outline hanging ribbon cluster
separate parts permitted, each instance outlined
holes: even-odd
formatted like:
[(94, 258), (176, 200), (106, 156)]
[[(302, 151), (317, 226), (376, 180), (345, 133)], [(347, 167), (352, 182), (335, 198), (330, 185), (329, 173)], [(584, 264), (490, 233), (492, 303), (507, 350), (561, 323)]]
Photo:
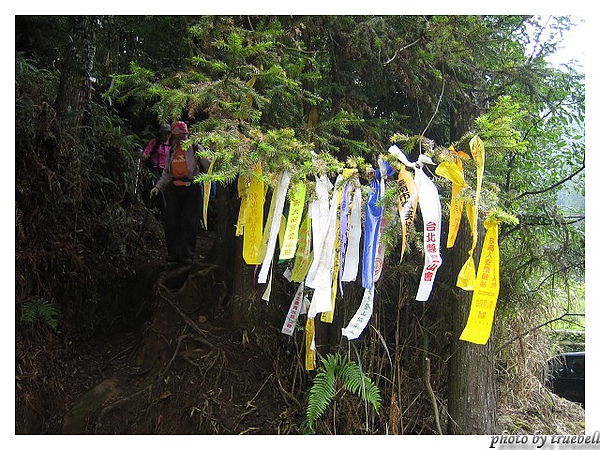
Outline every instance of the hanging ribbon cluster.
[[(360, 306), (348, 324), (340, 332), (349, 340), (357, 339), (370, 321), (374, 308), (375, 286), (381, 274), (386, 249), (381, 237), (387, 226), (384, 211), (386, 180), (397, 175), (398, 187), (397, 211), (402, 227), (401, 261), (405, 251), (408, 233), (415, 219), (417, 206), (422, 215), (424, 260), (419, 286), (415, 298), (423, 302), (429, 299), (442, 259), (440, 255), (440, 242), (442, 214), (438, 191), (434, 183), (423, 171), (424, 166), (435, 164), (429, 157), (421, 154), (416, 162), (411, 162), (395, 144), (387, 152), (404, 165), (397, 173), (385, 159), (380, 158), (369, 186), (360, 185), (357, 169), (344, 169), (332, 184), (325, 174), (315, 179), (315, 196), (308, 202), (306, 185), (297, 182), (290, 190), (291, 175), (285, 170), (279, 176), (270, 205), (267, 219), (263, 228), (263, 211), (267, 187), (260, 179), (261, 171), (260, 163), (255, 166), (255, 176), (240, 179), (238, 188), (241, 204), (235, 235), (243, 235), (243, 257), (247, 264), (260, 265), (257, 282), (268, 285), (261, 299), (269, 302), (272, 268), (276, 248), (279, 243), (279, 261), (292, 261), (284, 275), (289, 280), (299, 284), (281, 330), (285, 334), (292, 336), (300, 314), (307, 314), (305, 332), (306, 345), (305, 366), (309, 371), (315, 366), (315, 318), (319, 313), (323, 322), (332, 323), (337, 298), (343, 298), (343, 283), (356, 281), (359, 276), (364, 292)], [(470, 224), (473, 243), (466, 262), (457, 281), (459, 288), (474, 290), (470, 316), (461, 339), (484, 344), (489, 336), (499, 285), (497, 236), (498, 222), (486, 221), (486, 256), (480, 262), (479, 271), (475, 277), (473, 254), (477, 241), (477, 214), (484, 164), (483, 142), (476, 136), (471, 142), (471, 151), (477, 166), (477, 188), (475, 205), (460, 199), (460, 192), (466, 187), (461, 160), (469, 155), (450, 149), (455, 158), (437, 165), (436, 174), (452, 181), (452, 191), (447, 248), (453, 247), (465, 205)], [(363, 194), (367, 197), (363, 211)]]
[[(483, 141), (476, 135), (470, 140), (469, 145), (477, 170), (477, 182), (474, 205), (471, 201), (466, 203), (466, 211), (471, 231), (472, 245), (467, 258), (459, 273), (456, 285), (464, 290), (473, 291), (470, 310), (466, 326), (458, 339), (482, 345), (486, 344), (490, 337), (494, 314), (500, 286), (499, 267), (498, 228), (499, 221), (490, 216), (484, 223), (486, 233), (478, 267), (476, 271), (473, 255), (477, 245), (478, 237), (477, 222), (485, 162), (485, 149)], [(461, 157), (467, 159), (468, 155), (450, 148), (455, 160), (443, 162), (436, 168), (436, 174), (448, 179), (452, 182), (452, 197), (450, 210), (449, 229), (447, 247), (451, 248), (454, 244), (460, 223), (464, 202), (459, 197), (461, 190), (468, 185), (465, 183)]]
[(396, 145), (389, 148), (389, 152), (398, 158), (405, 166), (413, 168), (415, 173), (414, 180), (418, 202), (422, 215), (424, 227), (424, 240), (425, 262), (416, 298), (419, 301), (428, 301), (431, 292), (437, 270), (442, 264), (440, 253), (441, 213), (441, 208), (438, 191), (435, 185), (431, 180), (423, 171), (423, 164), (434, 164), (430, 158), (424, 155), (420, 155), (416, 163), (411, 163)]

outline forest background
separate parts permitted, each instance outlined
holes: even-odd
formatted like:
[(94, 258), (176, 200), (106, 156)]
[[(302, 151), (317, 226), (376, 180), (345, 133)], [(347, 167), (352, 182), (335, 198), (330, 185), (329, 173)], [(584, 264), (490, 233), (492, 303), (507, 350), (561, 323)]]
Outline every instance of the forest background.
[[(246, 139), (251, 150), (259, 133), (271, 148), (253, 148), (271, 158), (281, 148), (295, 151), (300, 162), (306, 149), (317, 148), (329, 166), (350, 160), (362, 170), (389, 146), (393, 137), (406, 146), (431, 138), (431, 154), (440, 160), (449, 143), (468, 152), (467, 142), (475, 130), (491, 144), (487, 211), (502, 208), (510, 226), (500, 258), (516, 265), (503, 265), (503, 277), (510, 281), (498, 309), (501, 334), (488, 350), (497, 362), (471, 376), (488, 378), (500, 368), (508, 379), (539, 373), (540, 363), (555, 348), (535, 345), (542, 357), (532, 359), (532, 367), (513, 368), (496, 348), (509, 350), (514, 336), (543, 341), (545, 337), (529, 330), (576, 307), (583, 270), (583, 235), (581, 205), (559, 203), (559, 189), (537, 191), (572, 180), (571, 188), (583, 195), (583, 177), (575, 177), (583, 169), (583, 87), (581, 75), (568, 69), (556, 70), (542, 63), (558, 41), (541, 43), (531, 55), (523, 53), (525, 36), (512, 40), (527, 18), (516, 16), (476, 18), (398, 16), (398, 23), (339, 16), (320, 24), (307, 22), (300, 17), (247, 18), (234, 16), (229, 20), (200, 17), (157, 17), (135, 23), (124, 18), (103, 18), (106, 31), (126, 32), (96, 48), (104, 52), (105, 65), (93, 64), (94, 73), (83, 86), (53, 79), (51, 52), (35, 51), (27, 57), (17, 54), (17, 100), (37, 101), (39, 114), (47, 114), (49, 104), (71, 127), (31, 132), (18, 135), (17, 148), (46, 154), (36, 156), (44, 173), (60, 175), (62, 170), (94, 170), (88, 181), (69, 194), (63, 211), (51, 193), (58, 185), (52, 177), (38, 184), (17, 177), (17, 286), (16, 335), (45, 341), (45, 327), (56, 333), (52, 319), (58, 318), (60, 334), (90, 340), (110, 319), (96, 312), (106, 307), (100, 294), (89, 293), (106, 282), (75, 255), (89, 252), (101, 255), (126, 278), (127, 262), (144, 209), (123, 201), (122, 186), (131, 188), (137, 152), (160, 120), (194, 119), (193, 138), (211, 148), (213, 158), (223, 162), (213, 179), (228, 187), (240, 175), (246, 175), (256, 159), (242, 160), (247, 155), (231, 153), (231, 147)], [(52, 240), (43, 243), (21, 240), (24, 229), (56, 228), (64, 212), (83, 207), (101, 219), (89, 237), (71, 242), (73, 257), (64, 252), (58, 262)], [(417, 234), (411, 238), (413, 264), (394, 268), (414, 290), (419, 258)], [(55, 37), (49, 30), (43, 34), (49, 47), (61, 48), (61, 33), (72, 29), (59, 20)], [(419, 329), (421, 319), (446, 314), (434, 308), (408, 317), (411, 330)], [(385, 358), (386, 349), (375, 334), (365, 345), (363, 358), (372, 355), (369, 345), (378, 346), (375, 359)], [(442, 392), (451, 368), (438, 361), (436, 392)], [(215, 263), (235, 268), (237, 263), (218, 259), (235, 251), (213, 251)], [(24, 208), (45, 213), (49, 226), (33, 221)], [(69, 102), (82, 100), (84, 115), (67, 114)], [(382, 341), (401, 353), (405, 348), (392, 334)], [(76, 266), (59, 287), (52, 274)], [(232, 281), (232, 292), (246, 290), (243, 268), (240, 281)], [(570, 25), (563, 18), (550, 26), (557, 32)], [(488, 40), (490, 27), (498, 26), (499, 40)], [(285, 52), (274, 51), (266, 41), (274, 39)], [(89, 281), (84, 290), (79, 282), (82, 268)], [(512, 195), (502, 196), (501, 184), (515, 189)], [(152, 44), (151, 26), (163, 31)], [(516, 264), (522, 254), (529, 254), (528, 264)], [(439, 283), (452, 284), (452, 270)], [(531, 385), (523, 384), (524, 391), (510, 395), (530, 394)], [(26, 122), (18, 121), (21, 103), (17, 103), (17, 129)], [(499, 47), (506, 51), (506, 58), (497, 58)], [(175, 29), (180, 30), (176, 41), (169, 40)], [(125, 38), (145, 35), (138, 43)], [(79, 61), (81, 68), (92, 69), (87, 61)], [(109, 46), (120, 42), (127, 52)], [(69, 96), (68, 88), (79, 89), (77, 95)], [(273, 168), (290, 161), (271, 161)], [(390, 299), (399, 296), (391, 284)], [(24, 320), (22, 310), (35, 311)], [(293, 49), (302, 59), (289, 58)], [(562, 162), (548, 168), (547, 160)], [(92, 87), (91, 78), (105, 88)], [(221, 190), (233, 200), (236, 193)], [(407, 37), (391, 34), (401, 29)], [(470, 244), (463, 236), (463, 251)], [(52, 218), (48, 204), (58, 213)], [(216, 243), (228, 239), (217, 234)], [(177, 53), (164, 49), (180, 46)], [(41, 254), (32, 251), (48, 245)], [(43, 40), (34, 36), (35, 46)], [(336, 349), (335, 339), (327, 344)]]

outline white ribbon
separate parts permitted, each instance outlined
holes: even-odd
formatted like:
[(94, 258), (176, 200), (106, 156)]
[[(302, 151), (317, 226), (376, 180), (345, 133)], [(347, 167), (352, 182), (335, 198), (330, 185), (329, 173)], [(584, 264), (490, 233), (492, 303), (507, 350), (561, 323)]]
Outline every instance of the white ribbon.
[(278, 184), (275, 196), (275, 206), (273, 214), (273, 222), (271, 226), (267, 246), (266, 254), (261, 267), (258, 278), (258, 283), (265, 283), (272, 263), (275, 246), (277, 242), (286, 195), (290, 181), (290, 174), (286, 171), (284, 171), (281, 176), (280, 180)]
[(429, 164), (433, 165), (435, 164), (431, 158), (423, 154), (419, 155), (417, 162), (414, 163), (409, 161), (406, 155), (395, 145), (394, 145), (389, 148), (388, 152), (392, 154), (397, 158), (405, 165), (412, 168), (422, 168), (424, 164)]
[(314, 267), (318, 262), (321, 251), (328, 224), (328, 218), (330, 206), (329, 197), (329, 192), (333, 187), (327, 176), (323, 175), (316, 179), (315, 192), (316, 190), (316, 199), (312, 201), (309, 207), (309, 211), (311, 219), (312, 232), (313, 252), (314, 258), (311, 267), (313, 273), (309, 272), (306, 277), (314, 276)]
[(425, 155), (421, 154), (416, 163), (410, 162), (406, 156), (397, 146), (394, 145), (389, 148), (389, 152), (395, 156), (406, 166), (414, 168), (415, 172), (414, 180), (417, 187), (419, 204), (423, 220), (423, 225), (425, 258), (424, 265), (419, 286), (416, 297), (416, 301), (427, 301), (430, 295), (438, 268), (442, 265), (442, 260), (439, 252), (440, 242), (441, 220), (441, 207), (439, 198), (439, 194), (435, 185), (423, 171), (422, 168), (424, 164), (434, 164), (433, 160)]
[[(306, 278), (306, 286), (314, 289), (312, 300), (308, 313), (308, 318), (314, 318), (317, 313), (331, 311), (332, 309), (332, 287), (333, 279), (332, 275), (335, 258), (336, 220), (338, 206), (336, 200), (341, 184), (342, 175), (339, 174), (335, 184), (335, 188), (331, 202), (327, 200), (329, 204), (329, 210), (325, 222), (325, 228), (322, 232), (321, 241), (320, 245), (315, 246), (314, 259)], [(313, 217), (313, 224), (316, 222)]]
[(300, 314), (307, 314), (310, 305), (310, 301), (307, 293), (305, 292), (303, 297), (300, 310)]
[(263, 300), (269, 303), (270, 296), (272, 287), (272, 273), (268, 280), (267, 286), (261, 298)]
[(342, 328), (342, 335), (347, 337), (349, 340), (353, 340), (359, 337), (370, 320), (373, 310), (373, 303), (375, 287), (374, 286), (365, 290), (361, 304), (346, 328)]
[(362, 230), (361, 226), (362, 204), (362, 192), (360, 187), (355, 187), (351, 210), (348, 234), (348, 241), (344, 265), (342, 280), (344, 282), (355, 281), (357, 276), (359, 264), (360, 242), (361, 234)]
[(419, 205), (423, 219), (424, 229), (424, 239), (425, 259), (424, 266), (418, 291), (417, 290), (416, 300), (421, 301), (428, 301), (431, 292), (437, 270), (442, 264), (442, 260), (439, 252), (440, 242), (441, 218), (441, 207), (439, 199), (439, 194), (435, 185), (419, 167), (415, 167), (415, 182), (419, 191)]
[(293, 335), (296, 324), (296, 321), (300, 313), (302, 313), (302, 309), (304, 301), (304, 283), (300, 283), (289, 309), (287, 314), (286, 319), (282, 328), (281, 333), (291, 336)]

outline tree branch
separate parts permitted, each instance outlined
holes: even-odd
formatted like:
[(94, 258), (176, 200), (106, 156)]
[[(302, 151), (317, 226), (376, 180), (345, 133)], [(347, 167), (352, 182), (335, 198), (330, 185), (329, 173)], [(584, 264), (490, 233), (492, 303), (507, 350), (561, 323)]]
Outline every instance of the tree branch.
[(568, 316), (585, 316), (584, 314), (574, 313), (565, 313), (560, 316), (556, 318), (552, 319), (534, 327), (516, 336), (512, 339), (508, 341), (498, 348), (497, 351), (498, 352), (513, 342), (534, 331), (544, 326), (549, 324), (563, 319)]
[(549, 191), (565, 183), (573, 178), (585, 169), (585, 163), (580, 168), (566, 178), (555, 183), (545, 188), (539, 190), (523, 192), (516, 197), (517, 200), (527, 195), (535, 195), (544, 193)]
[(394, 56), (384, 63), (384, 66), (389, 64), (397, 57), (399, 52), (401, 52), (418, 43), (422, 38), (420, 36), (418, 39), (396, 51), (394, 55)]
[(436, 426), (439, 435), (443, 435), (440, 422), (438, 408), (436, 398), (431, 385), (430, 378), (430, 359), (426, 356), (425, 361), (424, 375), (426, 387), (431, 399), (433, 407)]
[(421, 136), (425, 136), (425, 134), (428, 129), (433, 121), (439, 110), (439, 107), (442, 99), (444, 95), (445, 87), (445, 78), (443, 75), (442, 80), (442, 85), (440, 94), (436, 105), (435, 110), (427, 125), (423, 131), (422, 130)]

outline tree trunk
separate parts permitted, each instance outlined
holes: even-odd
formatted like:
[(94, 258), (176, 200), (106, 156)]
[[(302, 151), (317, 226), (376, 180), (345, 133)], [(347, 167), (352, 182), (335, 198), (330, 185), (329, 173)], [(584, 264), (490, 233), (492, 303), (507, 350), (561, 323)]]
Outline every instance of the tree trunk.
[(258, 324), (261, 319), (260, 313), (264, 302), (261, 298), (264, 287), (255, 285), (256, 271), (257, 266), (245, 264), (242, 254), (243, 236), (235, 237), (235, 230), (241, 201), (237, 194), (237, 181), (226, 186), (218, 185), (217, 192), (217, 234), (211, 250), (207, 258), (209, 262), (217, 265), (227, 272), (228, 288), (227, 304), (223, 305), (224, 313), (231, 325), (235, 328), (241, 328)]
[[(473, 293), (455, 287), (456, 298), (452, 307), (452, 341), (453, 349), (449, 367), (448, 394), (448, 434), (494, 434), (496, 430), (496, 386), (494, 374), (494, 340), (492, 335), (486, 346), (458, 340), (467, 322)], [(464, 216), (456, 243), (449, 255), (451, 267), (455, 270), (450, 274), (453, 285), (471, 247), (471, 234), (468, 222)], [(466, 132), (477, 116), (477, 110), (471, 106), (463, 109), (453, 117), (451, 128), (453, 132), (452, 140), (456, 140)], [(480, 243), (484, 235), (481, 218), (480, 218), (478, 233)], [(477, 267), (479, 259), (480, 244), (473, 255)]]
[(97, 17), (91, 16), (70, 16), (69, 21), (69, 35), (67, 40), (68, 44), (63, 51), (63, 59), (61, 69), (60, 83), (55, 104), (55, 108), (60, 116), (69, 118), (69, 126), (78, 127), (82, 122), (82, 112), (91, 99), (92, 87), (92, 74), (96, 49), (95, 45)]

